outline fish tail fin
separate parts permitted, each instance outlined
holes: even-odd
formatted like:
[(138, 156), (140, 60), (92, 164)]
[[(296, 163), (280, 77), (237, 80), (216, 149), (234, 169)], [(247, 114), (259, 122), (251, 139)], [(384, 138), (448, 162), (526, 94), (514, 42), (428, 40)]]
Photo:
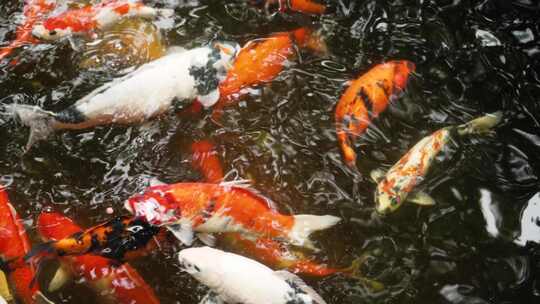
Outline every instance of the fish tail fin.
[(46, 111), (37, 106), (33, 106), (17, 104), (4, 105), (4, 111), (15, 117), (25, 126), (30, 127), (30, 133), (26, 147), (28, 151), (32, 145), (41, 140), (45, 139), (54, 131), (53, 124), (55, 121), (55, 114), (52, 112)]
[(24, 260), (28, 263), (37, 264), (37, 265), (41, 264), (42, 260), (48, 257), (54, 256), (56, 252), (55, 243), (54, 241), (50, 241), (32, 247), (32, 249), (24, 256)]
[(337, 217), (329, 215), (320, 216), (314, 215), (294, 215), (294, 224), (289, 234), (289, 237), (293, 244), (313, 249), (315, 249), (310, 241), (309, 237), (313, 232), (327, 229), (339, 223), (341, 219)]
[(376, 280), (370, 279), (363, 274), (361, 270), (362, 266), (369, 257), (369, 255), (365, 254), (353, 260), (350, 266), (346, 268), (341, 270), (341, 273), (350, 277), (357, 280), (366, 287), (375, 292), (381, 291), (385, 288), (384, 284)]
[(493, 128), (500, 123), (503, 117), (502, 110), (497, 112), (491, 113), (481, 117), (475, 119), (469, 122), (458, 127), (458, 132), (460, 135), (475, 134), (482, 134), (489, 133), (491, 130)]

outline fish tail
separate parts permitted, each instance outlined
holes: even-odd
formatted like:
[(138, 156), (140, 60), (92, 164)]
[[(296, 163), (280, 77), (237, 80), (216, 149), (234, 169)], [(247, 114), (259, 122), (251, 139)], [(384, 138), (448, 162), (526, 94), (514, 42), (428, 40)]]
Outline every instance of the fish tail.
[(15, 117), (25, 126), (30, 127), (30, 133), (26, 147), (28, 151), (32, 145), (39, 141), (47, 138), (54, 130), (53, 124), (55, 121), (55, 114), (52, 112), (46, 111), (37, 106), (33, 106), (17, 104), (4, 105), (4, 112), (10, 114)]
[(32, 247), (32, 249), (24, 256), (24, 260), (28, 263), (34, 263), (41, 264), (42, 260), (48, 257), (55, 256), (56, 254), (55, 242), (54, 241), (50, 241)]
[(460, 135), (477, 134), (482, 134), (489, 133), (491, 130), (493, 128), (500, 123), (503, 117), (502, 110), (497, 112), (491, 113), (481, 117), (475, 119), (469, 122), (458, 127), (458, 132)]
[(365, 254), (357, 258), (352, 262), (350, 266), (340, 271), (343, 274), (347, 276), (357, 280), (366, 287), (373, 291), (377, 292), (381, 291), (385, 288), (384, 284), (376, 280), (370, 279), (365, 276), (361, 271), (362, 266), (369, 257), (369, 256)]
[(328, 215), (321, 216), (313, 215), (294, 215), (294, 224), (289, 234), (290, 239), (294, 245), (302, 246), (308, 248), (315, 249), (310, 241), (309, 237), (313, 232), (327, 229), (339, 223), (341, 219), (337, 217)]

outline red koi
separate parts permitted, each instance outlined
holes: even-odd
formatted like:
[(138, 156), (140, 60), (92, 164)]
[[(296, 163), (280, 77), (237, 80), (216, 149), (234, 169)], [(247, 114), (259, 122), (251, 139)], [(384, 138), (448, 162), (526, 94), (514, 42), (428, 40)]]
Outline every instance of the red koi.
[(286, 12), (287, 8), (293, 11), (309, 14), (315, 14), (319, 15), (324, 14), (326, 10), (326, 6), (322, 4), (308, 0), (266, 0), (266, 5), (267, 7), (276, 3), (278, 3), (280, 12)]
[(4, 188), (0, 185), (0, 257), (2, 261), (4, 270), (8, 273), (9, 282), (14, 288), (19, 299), (26, 304), (33, 304), (44, 298), (40, 291), (39, 286), (34, 280), (36, 273), (33, 267), (24, 263), (23, 256), (29, 252), (30, 248), (30, 243), (28, 237), (20, 219), (10, 202), (7, 194)]
[[(117, 261), (111, 260), (100, 256), (90, 255), (82, 255), (80, 256), (71, 256), (59, 258), (62, 264), (62, 269), (79, 278), (84, 278), (85, 282), (99, 295), (104, 296), (109, 303), (120, 303), (131, 304), (138, 303), (145, 304), (160, 303), (154, 292), (147, 284), (135, 269), (126, 263), (119, 265)], [(57, 241), (68, 237), (71, 235), (82, 232), (82, 229), (78, 226), (70, 219), (59, 213), (41, 213), (38, 219), (37, 226), (38, 230), (44, 241)]]
[(173, 11), (165, 9), (157, 9), (146, 6), (139, 2), (135, 3), (127, 0), (108, 0), (100, 3), (94, 6), (90, 5), (77, 9), (70, 10), (48, 18), (38, 25), (34, 26), (33, 35), (41, 39), (50, 40), (56, 40), (60, 38), (74, 34), (82, 34), (104, 29), (111, 26), (124, 18), (133, 17), (154, 18), (160, 15), (171, 15)]
[(214, 146), (211, 142), (206, 140), (196, 142), (192, 143), (191, 147), (192, 153), (192, 166), (201, 172), (205, 180), (212, 183), (218, 183), (222, 180), (223, 176), (223, 170), (218, 156)]
[(8, 46), (0, 48), (0, 61), (12, 53), (15, 49), (28, 44), (34, 44), (38, 42), (32, 34), (33, 25), (56, 7), (56, 0), (27, 0), (24, 9), (24, 13), (25, 19), (23, 24), (17, 28), (15, 40), (11, 42)]
[(144, 218), (153, 225), (165, 225), (183, 242), (189, 245), (192, 241), (194, 232), (207, 233), (238, 232), (244, 234), (260, 237), (284, 239), (293, 244), (301, 246), (311, 246), (309, 236), (312, 232), (329, 228), (338, 223), (341, 219), (328, 215), (324, 216), (306, 215), (284, 215), (270, 208), (268, 199), (249, 189), (225, 183), (218, 184), (206, 183), (179, 183), (170, 185), (161, 185), (148, 188), (146, 192), (130, 199), (126, 202), (125, 207), (136, 216)]
[(281, 73), (286, 62), (292, 58), (295, 54), (295, 45), (301, 48), (308, 48), (318, 52), (326, 52), (327, 48), (321, 36), (309, 29), (305, 28), (301, 28), (291, 32), (282, 32), (274, 34), (270, 37), (265, 39), (254, 40), (247, 43), (238, 54), (232, 67), (229, 71), (224, 81), (220, 82), (220, 100), (214, 107), (213, 117), (216, 121), (224, 107), (232, 103), (244, 93), (243, 89), (271, 81)]
[(337, 137), (346, 162), (350, 166), (354, 166), (356, 159), (356, 153), (352, 147), (356, 138), (363, 134), (373, 119), (377, 118), (387, 107), (392, 97), (405, 89), (410, 75), (415, 69), (415, 65), (411, 62), (407, 61), (392, 61), (386, 63), (377, 65), (352, 83), (342, 96), (336, 107), (335, 114)]

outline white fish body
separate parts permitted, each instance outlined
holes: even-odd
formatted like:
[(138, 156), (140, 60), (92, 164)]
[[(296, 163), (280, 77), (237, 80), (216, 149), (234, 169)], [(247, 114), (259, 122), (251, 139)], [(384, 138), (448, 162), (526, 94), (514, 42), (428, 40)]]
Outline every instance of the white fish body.
[(7, 109), (15, 114), (24, 125), (30, 127), (31, 131), (27, 149), (36, 141), (45, 138), (54, 130), (63, 129), (83, 129), (106, 124), (130, 124), (142, 122), (165, 112), (172, 108), (175, 100), (182, 101), (190, 101), (196, 98), (206, 107), (210, 107), (219, 100), (219, 91), (218, 86), (237, 50), (236, 46), (220, 44), (219, 48), (209, 47), (202, 47), (182, 52), (171, 53), (161, 58), (146, 64), (125, 76), (114, 80), (98, 88), (63, 111), (56, 113), (46, 111), (34, 106), (16, 105), (6, 105)]
[(222, 301), (229, 303), (258, 304), (285, 304), (289, 303), (306, 304), (326, 304), (322, 298), (295, 275), (282, 271), (275, 272), (271, 269), (260, 263), (242, 256), (207, 247), (185, 249), (180, 252), (178, 257), (182, 268), (200, 282), (208, 286), (217, 296), (217, 302)]

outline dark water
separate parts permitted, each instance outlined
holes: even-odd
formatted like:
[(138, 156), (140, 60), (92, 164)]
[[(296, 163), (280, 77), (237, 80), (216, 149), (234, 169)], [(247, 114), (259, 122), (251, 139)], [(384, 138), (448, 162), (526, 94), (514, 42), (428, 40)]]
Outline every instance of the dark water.
[[(121, 215), (123, 200), (144, 189), (153, 177), (165, 182), (196, 181), (201, 178), (190, 166), (189, 144), (196, 139), (210, 138), (216, 143), (229, 179), (249, 178), (260, 192), (274, 200), (283, 212), (339, 215), (344, 221), (337, 228), (318, 234), (319, 259), (332, 265), (345, 265), (362, 254), (370, 256), (363, 269), (368, 276), (384, 283), (387, 289), (376, 294), (353, 280), (335, 276), (320, 280), (306, 279), (330, 303), (540, 303), (540, 290), (540, 122), (540, 4), (535, 0), (433, 1), (329, 1), (330, 13), (320, 18), (286, 15), (269, 18), (243, 1), (149, 1), (147, 2), (176, 9), (175, 24), (162, 29), (165, 43), (190, 48), (215, 39), (233, 40), (242, 44), (251, 39), (309, 24), (323, 28), (331, 54), (322, 58), (303, 51), (293, 65), (260, 92), (227, 109), (220, 127), (205, 117), (178, 117), (173, 114), (137, 127), (102, 127), (82, 132), (60, 132), (23, 154), (28, 131), (0, 115), (0, 180), (9, 186), (9, 193), (33, 240), (38, 240), (33, 223), (42, 208), (48, 205), (67, 214), (82, 225), (90, 226), (111, 217), (104, 212), (109, 206)], [(373, 168), (388, 168), (421, 138), (442, 127), (463, 122), (487, 112), (504, 110), (505, 120), (493, 136), (463, 139), (426, 179), (425, 188), (438, 201), (435, 207), (404, 206), (394, 216), (372, 221), (374, 183), (367, 177)], [(59, 111), (99, 85), (123, 73), (121, 61), (93, 69), (79, 69), (80, 55), (66, 43), (29, 48), (19, 53), (18, 66), (0, 66), (0, 95), (3, 103), (20, 102)], [(347, 82), (381, 61), (404, 58), (415, 62), (418, 69), (405, 94), (383, 114), (358, 144), (360, 174), (344, 167), (337, 145), (332, 112)], [(164, 252), (133, 263), (164, 303), (197, 303), (206, 290), (187, 275), (179, 272), (173, 254)], [(23, 8), (19, 1), (2, 1), (0, 8), (0, 40), (7, 41), (15, 27), (12, 22)], [(79, 283), (50, 297), (62, 303), (95, 303), (94, 296)]]

